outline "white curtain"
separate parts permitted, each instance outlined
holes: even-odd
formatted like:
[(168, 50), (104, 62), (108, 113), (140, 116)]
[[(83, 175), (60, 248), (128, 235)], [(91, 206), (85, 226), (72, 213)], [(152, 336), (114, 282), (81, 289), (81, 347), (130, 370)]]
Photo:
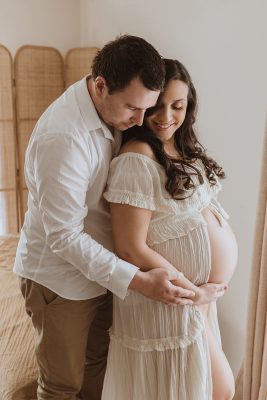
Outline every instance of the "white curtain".
[(260, 196), (258, 209), (256, 233), (255, 235), (253, 261), (251, 274), (249, 304), (248, 317), (246, 351), (244, 361), (236, 383), (236, 391), (235, 400), (267, 400), (267, 124), (266, 124), (263, 154), (263, 161), (260, 188)]

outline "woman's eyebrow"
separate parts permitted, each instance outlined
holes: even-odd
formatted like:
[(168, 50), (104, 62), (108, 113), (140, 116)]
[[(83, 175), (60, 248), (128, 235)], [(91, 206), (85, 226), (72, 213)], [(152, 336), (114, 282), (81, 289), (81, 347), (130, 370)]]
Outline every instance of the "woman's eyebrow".
[(184, 98), (180, 98), (182, 99), (176, 99), (172, 101), (175, 102), (182, 102), (180, 101), (185, 102), (188, 100)]

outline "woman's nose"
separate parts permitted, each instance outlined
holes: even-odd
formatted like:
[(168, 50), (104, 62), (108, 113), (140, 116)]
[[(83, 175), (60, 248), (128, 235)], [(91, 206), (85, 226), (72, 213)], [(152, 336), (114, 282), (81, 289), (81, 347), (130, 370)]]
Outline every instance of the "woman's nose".
[(169, 122), (172, 118), (172, 116), (171, 109), (169, 108), (166, 108), (159, 110), (157, 114), (157, 118), (158, 118), (160, 122), (165, 123)]

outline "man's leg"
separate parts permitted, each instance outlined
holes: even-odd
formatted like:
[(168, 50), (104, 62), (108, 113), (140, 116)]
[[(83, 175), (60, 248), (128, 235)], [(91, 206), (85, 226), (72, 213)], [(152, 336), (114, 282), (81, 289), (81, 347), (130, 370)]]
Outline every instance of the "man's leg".
[(106, 367), (109, 342), (109, 336), (108, 331), (112, 322), (112, 293), (108, 292), (98, 309), (89, 331), (86, 356), (86, 363), (83, 384), (80, 395), (83, 400), (101, 400), (101, 395)]
[(25, 299), (26, 311), (30, 315), (35, 329), (36, 341), (36, 355), (39, 368), (38, 389), (38, 400), (74, 400), (81, 389), (84, 373), (86, 350), (89, 329), (91, 324), (95, 317), (98, 305), (103, 303), (103, 299), (105, 295), (89, 300), (75, 301), (64, 299), (45, 287), (28, 279), (22, 278), (20, 280), (22, 294)]

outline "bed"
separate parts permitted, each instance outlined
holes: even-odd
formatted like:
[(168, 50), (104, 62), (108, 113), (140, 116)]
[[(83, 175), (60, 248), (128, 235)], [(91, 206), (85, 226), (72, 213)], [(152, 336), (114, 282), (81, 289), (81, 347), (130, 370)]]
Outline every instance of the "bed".
[(18, 241), (18, 236), (8, 236), (4, 237), (0, 237), (0, 400), (31, 400), (36, 399), (36, 385), (38, 371), (34, 353), (34, 333), (30, 318), (25, 311), (23, 298), (20, 291), (17, 277), (12, 271), (15, 254)]

